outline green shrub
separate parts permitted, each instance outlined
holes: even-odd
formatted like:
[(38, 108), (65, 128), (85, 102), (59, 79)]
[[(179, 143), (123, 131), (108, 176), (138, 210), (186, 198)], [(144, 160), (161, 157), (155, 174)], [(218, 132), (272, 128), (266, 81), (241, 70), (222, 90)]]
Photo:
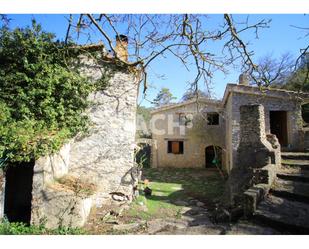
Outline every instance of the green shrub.
[(55, 41), (53, 34), (42, 31), (41, 26), (34, 21), (32, 27), (10, 30), (6, 27), (0, 28), (0, 138), (0, 158), (5, 159), (10, 162), (30, 161), (44, 155), (55, 152), (70, 138), (78, 133), (87, 131), (88, 119), (83, 113), (89, 104), (87, 97), (91, 91), (103, 89), (108, 79), (106, 75), (96, 82), (92, 82), (81, 75), (77, 68), (72, 66), (77, 59), (78, 50), (72, 48), (72, 44), (67, 45), (62, 42)]
[(82, 235), (86, 233), (80, 228), (60, 227), (56, 229), (49, 229), (45, 228), (44, 224), (43, 224), (39, 226), (35, 226), (31, 225), (29, 226), (23, 223), (11, 223), (6, 220), (4, 220), (0, 225), (0, 235)]

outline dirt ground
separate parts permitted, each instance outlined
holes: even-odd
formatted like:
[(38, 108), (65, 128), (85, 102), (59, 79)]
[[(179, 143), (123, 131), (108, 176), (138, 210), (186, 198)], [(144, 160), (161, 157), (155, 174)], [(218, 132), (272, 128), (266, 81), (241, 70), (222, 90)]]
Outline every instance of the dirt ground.
[[(223, 195), (225, 182), (216, 169), (144, 169), (142, 181), (139, 185), (139, 191), (140, 195), (130, 204), (123, 203), (120, 207), (115, 207), (112, 202), (109, 206), (94, 211), (85, 227), (86, 232), (90, 234), (210, 234), (214, 235), (227, 234), (277, 234), (271, 229), (257, 226), (246, 221), (241, 221), (236, 224), (218, 224), (213, 218), (216, 207)], [(147, 187), (152, 190), (151, 195), (145, 196), (143, 190)], [(113, 210), (111, 213), (107, 210)]]

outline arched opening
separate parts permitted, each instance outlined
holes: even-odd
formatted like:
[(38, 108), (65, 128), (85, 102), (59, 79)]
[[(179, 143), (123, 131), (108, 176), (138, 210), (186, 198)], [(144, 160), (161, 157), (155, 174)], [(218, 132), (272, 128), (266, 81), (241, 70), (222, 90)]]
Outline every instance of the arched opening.
[(222, 148), (218, 146), (217, 146), (212, 145), (205, 148), (205, 167), (208, 168), (218, 168), (218, 166), (221, 170), (222, 166)]
[(4, 213), (10, 222), (21, 222), (25, 223), (29, 225), (31, 218), (31, 210), (32, 192), (33, 174), (34, 162), (24, 162), (16, 165), (11, 165), (6, 169), (5, 176), (5, 192)]
[(139, 149), (136, 151), (135, 158), (136, 163), (143, 168), (149, 168), (151, 167), (150, 163), (151, 151), (151, 145), (147, 143), (139, 143), (138, 145)]

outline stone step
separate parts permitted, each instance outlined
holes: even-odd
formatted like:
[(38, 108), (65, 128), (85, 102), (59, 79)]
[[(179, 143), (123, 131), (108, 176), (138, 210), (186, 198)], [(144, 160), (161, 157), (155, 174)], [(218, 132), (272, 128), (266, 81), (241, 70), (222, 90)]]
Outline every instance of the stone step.
[(277, 177), (284, 180), (287, 180), (301, 182), (305, 182), (309, 183), (309, 170), (302, 170), (299, 168), (284, 168), (277, 172)]
[(282, 166), (296, 167), (306, 170), (306, 169), (309, 170), (309, 160), (299, 160), (289, 159), (285, 159), (281, 161)]
[(302, 202), (307, 203), (309, 203), (309, 183), (295, 181), (291, 181), (287, 180), (277, 179), (275, 183), (273, 185), (270, 191), (271, 194), (278, 197), (282, 197), (290, 200)]
[(309, 152), (281, 152), (281, 155), (282, 159), (286, 160), (287, 159), (304, 160), (309, 160)]
[(265, 224), (271, 227), (288, 234), (309, 234), (309, 205), (301, 202), (286, 200), (288, 199), (277, 197), (272, 195), (268, 195), (266, 199), (259, 204), (258, 208), (254, 214), (253, 217), (257, 222)]

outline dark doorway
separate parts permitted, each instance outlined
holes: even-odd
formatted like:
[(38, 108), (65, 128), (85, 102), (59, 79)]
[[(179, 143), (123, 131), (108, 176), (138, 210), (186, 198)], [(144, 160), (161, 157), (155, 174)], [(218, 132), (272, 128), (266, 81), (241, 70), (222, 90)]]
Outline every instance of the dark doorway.
[(302, 114), (303, 124), (304, 127), (309, 127), (309, 104), (307, 104), (309, 103), (305, 104), (301, 106), (302, 110)]
[(222, 162), (222, 151), (221, 147), (217, 146), (214, 146), (212, 145), (205, 148), (205, 164), (206, 168), (214, 168), (218, 167), (221, 168)]
[(7, 169), (5, 175), (6, 175), (5, 192), (5, 199), (4, 212), (10, 223), (11, 222), (22, 222), (30, 225), (31, 213), (32, 187), (33, 177), (33, 172), (34, 162), (24, 162), (19, 164), (14, 165), (10, 165)]
[(287, 112), (285, 111), (270, 111), (270, 128), (271, 134), (275, 134), (278, 139), (281, 146), (286, 147), (288, 143), (287, 138)]

